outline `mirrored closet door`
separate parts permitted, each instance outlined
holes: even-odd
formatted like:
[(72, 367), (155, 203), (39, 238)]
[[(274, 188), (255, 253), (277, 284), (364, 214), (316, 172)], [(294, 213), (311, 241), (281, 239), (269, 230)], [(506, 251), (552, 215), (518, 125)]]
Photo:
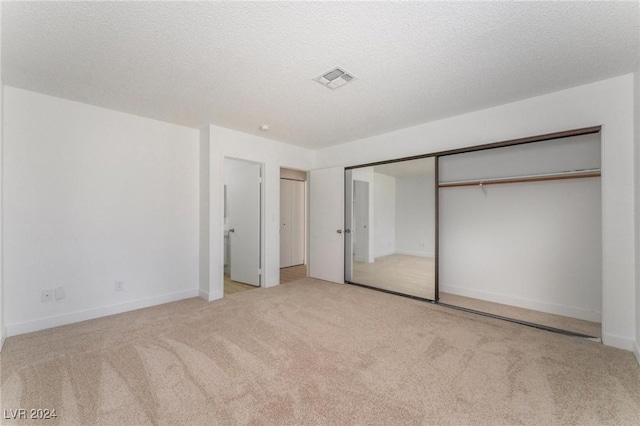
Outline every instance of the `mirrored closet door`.
[(436, 161), (434, 156), (412, 160), (393, 162), (370, 166), (353, 168), (346, 171), (345, 188), (346, 225), (345, 230), (345, 276), (347, 282), (373, 287), (387, 291), (429, 300), (436, 300), (437, 273), (436, 268), (436, 214), (437, 210), (436, 177)]

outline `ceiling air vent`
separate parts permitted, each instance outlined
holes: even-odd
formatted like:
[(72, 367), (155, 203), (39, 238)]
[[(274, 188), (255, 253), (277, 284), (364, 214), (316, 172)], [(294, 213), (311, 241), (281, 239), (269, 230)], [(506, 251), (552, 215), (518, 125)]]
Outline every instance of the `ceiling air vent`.
[(355, 79), (353, 75), (349, 73), (342, 68), (337, 67), (322, 74), (314, 79), (316, 81), (331, 89), (335, 89), (344, 85)]

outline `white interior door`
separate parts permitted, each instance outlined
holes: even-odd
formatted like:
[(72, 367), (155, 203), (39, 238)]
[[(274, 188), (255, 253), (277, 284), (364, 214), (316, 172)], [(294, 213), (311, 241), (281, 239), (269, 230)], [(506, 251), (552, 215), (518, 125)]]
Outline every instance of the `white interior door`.
[(291, 266), (300, 265), (304, 264), (305, 260), (305, 182), (301, 181), (291, 181), (291, 212), (290, 216), (291, 240)]
[(290, 180), (282, 179), (280, 181), (280, 268), (285, 268), (293, 265), (292, 260), (292, 235), (293, 229), (291, 225), (291, 216), (292, 210), (291, 206), (292, 202), (292, 198)]
[(281, 179), (280, 186), (280, 267), (281, 268), (305, 264), (305, 182), (285, 179)]
[(226, 228), (229, 232), (230, 258), (230, 272), (231, 280), (257, 286), (260, 286), (260, 265), (261, 227), (261, 165), (239, 160), (225, 159), (225, 180), (227, 187), (227, 213)]
[(331, 168), (314, 170), (310, 172), (310, 244), (309, 276), (320, 279), (344, 284), (344, 167)]
[(353, 208), (354, 222), (351, 229), (353, 241), (353, 255), (356, 261), (365, 262), (369, 262), (369, 183), (364, 181), (354, 180)]

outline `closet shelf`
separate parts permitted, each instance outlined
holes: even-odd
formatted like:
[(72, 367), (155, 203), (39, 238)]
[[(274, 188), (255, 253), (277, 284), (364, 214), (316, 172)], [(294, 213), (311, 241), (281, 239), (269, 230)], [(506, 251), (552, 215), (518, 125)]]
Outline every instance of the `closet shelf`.
[(585, 170), (581, 170), (543, 174), (511, 177), (495, 178), (491, 178), (480, 180), (471, 180), (461, 181), (443, 182), (439, 183), (439, 188), (471, 186), (478, 186), (500, 184), (519, 183), (545, 181), (586, 178), (601, 177), (601, 169), (587, 169)]

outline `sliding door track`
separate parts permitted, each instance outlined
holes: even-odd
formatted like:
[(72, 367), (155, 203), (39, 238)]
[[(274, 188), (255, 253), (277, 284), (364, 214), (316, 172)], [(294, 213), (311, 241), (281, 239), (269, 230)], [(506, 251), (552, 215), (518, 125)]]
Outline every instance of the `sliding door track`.
[(344, 283), (348, 284), (373, 290), (403, 297), (430, 303), (438, 303), (433, 300), (407, 294), (403, 293), (396, 292), (391, 290), (384, 289), (363, 284), (347, 281)]
[(381, 292), (395, 295), (438, 305), (444, 307), (491, 318), (505, 321), (555, 333), (573, 337), (583, 338), (598, 342), (601, 342), (601, 338), (594, 336), (553, 327), (540, 324), (489, 313), (432, 300), (384, 289), (347, 281), (347, 284), (353, 285)]
[(584, 338), (596, 341), (601, 341), (601, 339), (597, 337), (558, 328), (516, 319), (495, 314), (487, 313), (485, 312), (440, 302), (435, 302), (437, 305), (465, 312), (510, 322), (534, 328), (548, 331), (568, 336)]

